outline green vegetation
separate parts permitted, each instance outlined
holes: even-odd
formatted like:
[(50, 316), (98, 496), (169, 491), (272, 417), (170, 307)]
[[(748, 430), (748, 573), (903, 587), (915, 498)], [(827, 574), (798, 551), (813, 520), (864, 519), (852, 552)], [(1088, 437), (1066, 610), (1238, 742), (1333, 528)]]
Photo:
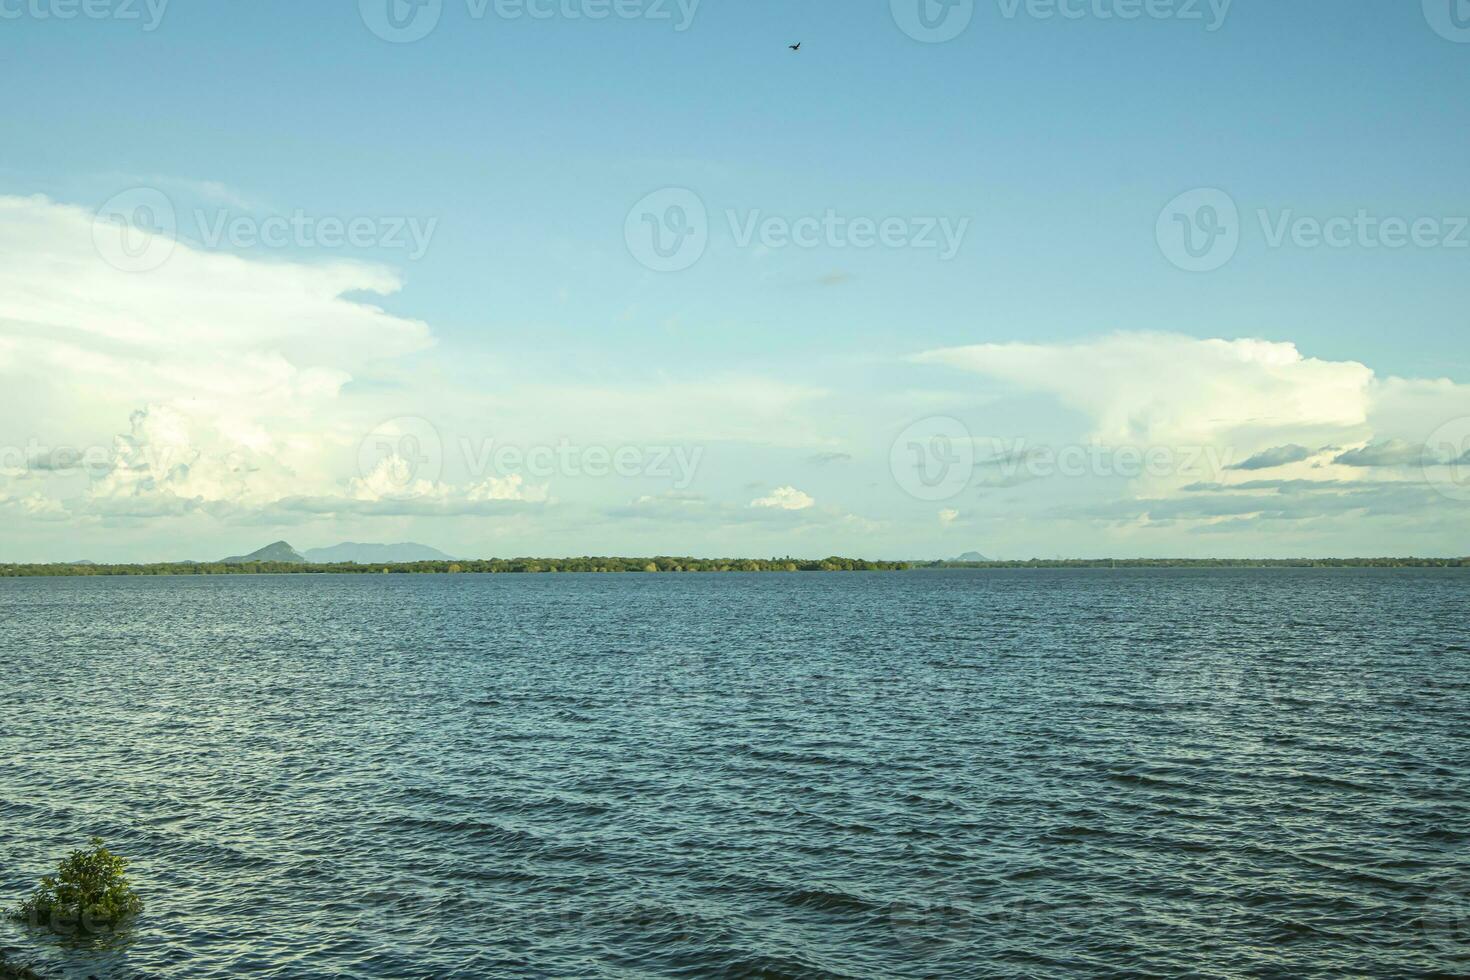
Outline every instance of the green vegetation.
[(384, 564), (320, 564), (268, 561), (237, 563), (167, 563), (107, 565), (97, 564), (0, 564), (0, 577), (131, 575), (193, 575), (291, 573), (322, 574), (405, 573), (413, 574), (460, 573), (531, 573), (584, 572), (588, 573), (865, 571), (889, 571), (911, 567), (907, 562), (870, 561), (832, 556), (818, 561), (787, 558), (756, 559), (671, 557), (635, 558), (615, 557), (526, 558), (437, 561)]
[(93, 837), (90, 849), (78, 849), (57, 864), (57, 873), (43, 877), (35, 891), (11, 913), (13, 917), (37, 926), (45, 925), (58, 932), (95, 932), (116, 927), (142, 910), (142, 902), (130, 885), (125, 874), (128, 860), (108, 851), (100, 838)]
[(931, 568), (1173, 568), (1353, 567), (1470, 567), (1470, 557), (1453, 558), (1381, 557), (1366, 558), (1222, 559), (1033, 559), (1025, 561), (959, 561), (920, 563), (915, 567)]
[(119, 564), (0, 564), (0, 577), (155, 575), (282, 574), (366, 574), (549, 573), (770, 572), (824, 571), (888, 571), (912, 569), (961, 568), (1000, 569), (1356, 567), (1470, 567), (1470, 558), (1418, 558), (1180, 559), (1035, 559), (1024, 561), (944, 561), (928, 562), (872, 561), (834, 556), (818, 560), (786, 558), (759, 559), (671, 557), (589, 557), (525, 558), (411, 562), (378, 564), (282, 562), (274, 561)]

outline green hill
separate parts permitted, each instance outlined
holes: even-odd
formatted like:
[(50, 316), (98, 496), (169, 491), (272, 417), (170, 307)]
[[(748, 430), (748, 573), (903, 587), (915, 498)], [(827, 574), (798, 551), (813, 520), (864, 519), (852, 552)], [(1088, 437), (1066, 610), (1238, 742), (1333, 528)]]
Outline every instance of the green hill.
[(277, 541), (247, 555), (227, 557), (220, 560), (220, 564), (243, 564), (256, 562), (307, 563), (307, 559), (300, 554), (288, 543), (284, 541)]

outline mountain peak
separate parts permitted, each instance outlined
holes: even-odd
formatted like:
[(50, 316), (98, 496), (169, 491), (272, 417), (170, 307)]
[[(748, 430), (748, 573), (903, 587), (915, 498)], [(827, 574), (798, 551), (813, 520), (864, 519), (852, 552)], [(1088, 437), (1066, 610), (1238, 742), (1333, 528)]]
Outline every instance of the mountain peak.
[(405, 542), (390, 544), (344, 542), (330, 547), (309, 549), (304, 554), (307, 560), (316, 563), (363, 563), (368, 564), (425, 561), (443, 561), (452, 560), (450, 556), (432, 547), (412, 542)]
[(270, 562), (307, 563), (307, 559), (298, 552), (286, 541), (281, 540), (272, 543), (251, 553), (241, 556), (233, 556), (221, 559), (221, 563), (228, 564), (241, 564), (255, 562)]

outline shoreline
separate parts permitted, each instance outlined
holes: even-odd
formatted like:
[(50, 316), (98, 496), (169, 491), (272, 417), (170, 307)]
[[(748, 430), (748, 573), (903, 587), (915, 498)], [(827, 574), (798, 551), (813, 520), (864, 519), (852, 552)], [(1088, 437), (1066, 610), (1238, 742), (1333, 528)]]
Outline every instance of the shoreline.
[(1164, 559), (1042, 559), (971, 562), (873, 561), (832, 556), (821, 560), (662, 557), (646, 558), (600, 557), (488, 559), (394, 563), (295, 563), (281, 562), (209, 563), (179, 562), (98, 564), (60, 563), (0, 563), (0, 578), (35, 577), (170, 576), (292, 574), (592, 574), (856, 572), (948, 570), (1121, 569), (1410, 568), (1470, 568), (1470, 558), (1416, 558)]

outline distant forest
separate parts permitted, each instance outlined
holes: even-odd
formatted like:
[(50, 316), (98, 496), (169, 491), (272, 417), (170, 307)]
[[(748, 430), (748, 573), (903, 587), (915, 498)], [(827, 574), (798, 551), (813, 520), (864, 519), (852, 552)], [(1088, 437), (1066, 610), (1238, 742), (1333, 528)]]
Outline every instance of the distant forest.
[(346, 563), (321, 564), (277, 562), (187, 562), (132, 564), (0, 564), (0, 577), (263, 574), (330, 574), (587, 573), (893, 571), (915, 569), (1066, 569), (1145, 568), (1470, 567), (1470, 558), (1183, 559), (1033, 559), (1025, 561), (949, 562), (872, 561), (832, 556), (821, 560), (664, 557), (642, 558), (620, 557), (526, 558), (358, 564)]
[(1449, 558), (1380, 557), (1373, 558), (1222, 559), (1034, 559), (1023, 561), (942, 562), (917, 563), (915, 567), (976, 568), (1218, 568), (1307, 567), (1470, 567), (1470, 557)]
[(803, 560), (788, 558), (755, 559), (668, 557), (639, 558), (619, 557), (529, 558), (355, 564), (349, 563), (230, 562), (190, 562), (135, 564), (0, 564), (0, 577), (41, 576), (272, 574), (350, 574), (385, 573), (430, 574), (457, 573), (582, 573), (885, 571), (910, 568), (910, 563), (860, 560), (835, 556), (819, 560)]

